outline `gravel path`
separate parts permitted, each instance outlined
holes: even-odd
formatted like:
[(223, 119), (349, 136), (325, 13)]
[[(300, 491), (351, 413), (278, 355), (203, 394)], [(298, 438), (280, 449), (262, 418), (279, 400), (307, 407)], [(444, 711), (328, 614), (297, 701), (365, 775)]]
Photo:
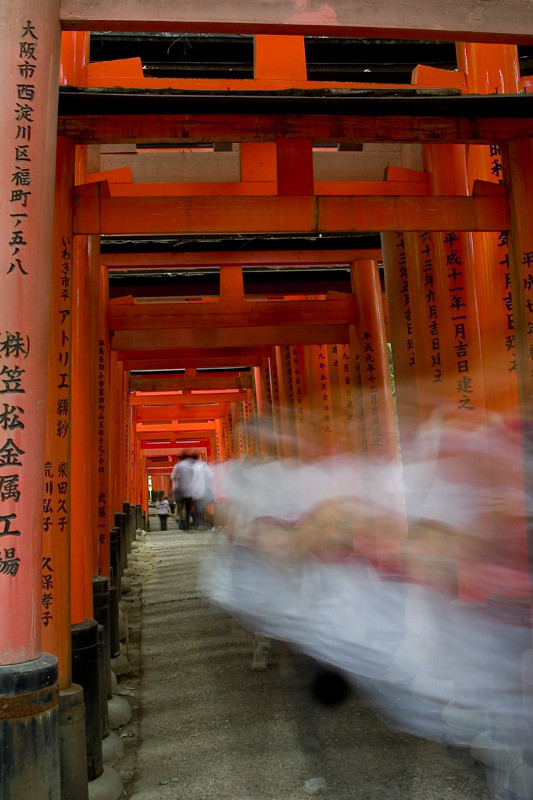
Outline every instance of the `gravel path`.
[(124, 596), (129, 626), (128, 656), (133, 670), (119, 679), (119, 692), (128, 697), (135, 712), (132, 721), (119, 732), (125, 745), (125, 756), (115, 768), (121, 774), (125, 787), (123, 796), (135, 800), (302, 800), (314, 796), (338, 800), (488, 800), (483, 768), (473, 763), (467, 753), (394, 731), (377, 717), (370, 702), (352, 692), (336, 706), (317, 702), (310, 689), (317, 674), (316, 666), (281, 643), (273, 641), (266, 671), (251, 669), (255, 638), (224, 612), (200, 596), (197, 581), (199, 565), (216, 533), (179, 532), (171, 519), (168, 532), (159, 532), (158, 517), (151, 517), (152, 532), (140, 537), (130, 563), (135, 569), (131, 592)]

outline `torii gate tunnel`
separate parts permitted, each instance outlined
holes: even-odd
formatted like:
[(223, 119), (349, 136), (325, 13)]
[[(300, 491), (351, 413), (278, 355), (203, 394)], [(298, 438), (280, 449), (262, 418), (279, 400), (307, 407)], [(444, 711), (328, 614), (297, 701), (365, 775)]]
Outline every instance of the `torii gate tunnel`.
[[(422, 564), (452, 563), (451, 601), (529, 610), (532, 543), (528, 511), (533, 385), (533, 78), (519, 69), (518, 46), (533, 46), (533, 27), (522, 0), (428, 0), (423, 4), (357, 3), (347, 0), (196, 1), (2, 0), (0, 23), (2, 76), (2, 230), (0, 363), (0, 729), (8, 745), (0, 792), (5, 799), (87, 797), (87, 783), (103, 773), (90, 722), (98, 712), (85, 695), (87, 724), (80, 734), (82, 753), (64, 752), (59, 706), (84, 708), (77, 682), (78, 648), (97, 635), (96, 595), (120, 592), (120, 578), (136, 528), (149, 526), (149, 489), (170, 494), (170, 476), (179, 454), (189, 449), (214, 466), (234, 460), (353, 463), (352, 486), (365, 493), (362, 516), (351, 507), (347, 538), (335, 539), (334, 522), (324, 520), (318, 540), (299, 542), (303, 553), (363, 556), (375, 570), (425, 584), (433, 580)], [(91, 31), (248, 35), (253, 40), (253, 77), (146, 77), (140, 56), (91, 62)], [(455, 42), (456, 69), (416, 65), (407, 84), (308, 79), (305, 37)], [(449, 517), (423, 513), (401, 483), (383, 499), (384, 476), (424, 462), (431, 450), (432, 472), (449, 485), (474, 486), (485, 507), (467, 503), (470, 547), (464, 546)], [(531, 708), (531, 650), (523, 651), (523, 708)], [(229, 521), (224, 487), (216, 485), (214, 519)], [(87, 757), (87, 775), (69, 765)], [(497, 442), (498, 459), (484, 443)]]

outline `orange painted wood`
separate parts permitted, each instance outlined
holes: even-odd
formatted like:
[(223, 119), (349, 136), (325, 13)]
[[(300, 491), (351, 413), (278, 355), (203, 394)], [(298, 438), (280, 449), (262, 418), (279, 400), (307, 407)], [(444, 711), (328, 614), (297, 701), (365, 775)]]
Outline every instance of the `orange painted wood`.
[(130, 375), (130, 389), (133, 393), (137, 391), (146, 392), (175, 391), (213, 389), (240, 389), (251, 388), (251, 376), (249, 372), (219, 373), (210, 373), (204, 377), (200, 374), (197, 378), (189, 378), (183, 375), (168, 373), (157, 373), (153, 375)]
[(64, 29), (211, 32), (330, 35), (384, 38), (410, 38), (450, 40), (530, 42), (532, 36), (524, 22), (524, 5), (514, 0), (496, 1), (487, 7), (474, 0), (443, 0), (425, 3), (423, 15), (418, 6), (395, 6), (391, 4), (359, 3), (356, 10), (350, 0), (331, 0), (314, 8), (295, 0), (271, 0), (267, 3), (233, 0), (214, 6), (210, 0), (200, 0), (188, 7), (178, 6), (171, 0), (147, 0), (141, 5), (133, 0), (125, 0), (119, 5), (102, 0), (64, 0), (61, 4), (61, 21)]
[[(115, 332), (130, 330), (163, 330), (167, 331), (210, 327), (229, 328), (267, 326), (340, 324), (353, 322), (355, 308), (353, 299), (350, 295), (318, 300), (311, 299), (243, 300), (242, 273), (236, 272), (235, 284), (221, 276), (221, 301), (209, 305), (184, 301), (171, 302), (139, 302), (134, 299), (120, 298), (120, 302), (109, 301), (108, 310), (108, 327)], [(240, 270), (240, 267), (224, 267), (230, 270)]]
[(110, 445), (110, 415), (111, 409), (110, 386), (110, 344), (105, 315), (107, 307), (109, 282), (106, 268), (100, 265), (100, 282), (99, 286), (98, 319), (99, 336), (98, 343), (98, 355), (97, 424), (96, 432), (97, 440), (97, 527), (98, 549), (98, 573), (109, 578), (110, 572), (110, 529), (114, 521), (112, 504), (111, 481), (110, 473), (113, 468)]
[[(391, 464), (398, 463), (397, 439), (383, 310), (381, 302), (381, 290), (378, 271), (376, 262), (360, 262), (352, 267), (352, 282), (354, 294), (358, 300), (357, 331), (349, 346), (359, 354), (363, 410), (367, 453), (371, 459), (382, 459)], [(387, 521), (385, 530), (380, 525), (379, 512), (373, 522), (374, 543), (371, 550), (372, 556), (381, 567), (397, 569), (401, 559), (401, 542), (406, 533), (405, 521), (399, 516)], [(373, 498), (376, 510), (380, 508), (380, 486), (368, 484), (369, 498)], [(359, 539), (363, 532), (358, 531)]]
[(254, 38), (254, 79), (267, 79), (283, 81), (290, 80), (306, 81), (307, 77), (304, 36), (265, 35), (257, 34)]
[[(487, 407), (499, 413), (518, 404), (518, 389), (516, 375), (516, 358), (512, 320), (509, 256), (506, 233), (504, 226), (499, 233), (472, 233), (473, 256), (476, 264), (474, 275), (476, 285), (478, 321), (483, 349), (483, 370), (485, 377)], [(456, 47), (459, 68), (465, 73), (468, 91), (480, 93), (516, 93), (521, 87), (517, 48), (512, 46), (458, 43)], [(468, 191), (474, 180), (492, 181), (494, 187), (498, 187), (503, 179), (503, 164), (500, 146), (496, 143), (484, 146), (468, 146), (467, 155)]]
[(533, 257), (533, 237), (530, 222), (533, 209), (533, 143), (528, 139), (510, 143), (503, 151), (505, 181), (510, 193), (511, 213), (511, 224), (509, 258), (509, 266), (511, 289), (513, 300), (512, 316), (514, 342), (516, 353), (519, 403), (521, 417), (525, 420), (529, 420), (531, 416), (531, 402), (533, 395), (533, 387), (531, 363), (533, 354), (533, 284), (531, 280)]
[(208, 391), (161, 392), (154, 393), (148, 392), (135, 392), (130, 394), (130, 404), (135, 407), (176, 406), (186, 405), (191, 406), (212, 403), (216, 403), (233, 401), (237, 402), (249, 400), (251, 389), (244, 390)]
[(220, 295), (221, 301), (244, 301), (244, 288), (242, 266), (225, 265), (220, 267)]
[(147, 408), (141, 407), (136, 410), (135, 415), (136, 422), (154, 422), (160, 424), (174, 421), (183, 422), (205, 420), (212, 420), (222, 417), (226, 412), (225, 404), (218, 404), (215, 406), (209, 406), (194, 408), (187, 408), (182, 406), (178, 406)]
[(311, 424), (316, 433), (316, 439), (320, 455), (327, 456), (333, 455), (335, 451), (334, 426), (334, 421), (337, 411), (330, 379), (328, 345), (318, 344), (305, 347), (305, 360), (307, 376), (307, 391), (309, 398), (309, 406), (311, 414)]
[[(3, 246), (3, 266), (0, 272), (1, 321), (0, 325), (1, 371), (5, 370), (0, 381), (3, 421), (0, 431), (0, 523), (1, 543), (0, 601), (2, 610), (0, 618), (1, 665), (23, 663), (37, 658), (41, 655), (42, 549), (42, 511), (46, 421), (45, 402), (50, 306), (50, 274), (52, 247), (56, 101), (59, 70), (60, 30), (56, 22), (57, 2), (46, 0), (38, 5), (25, 1), (3, 5), (2, 12), (0, 61), (2, 76), (2, 112), (1, 125), (4, 143), (0, 171), (4, 195), (0, 217)], [(30, 53), (29, 68), (21, 66), (21, 52)], [(38, 69), (31, 69), (34, 59)]]
[(223, 264), (277, 266), (306, 267), (316, 265), (348, 265), (357, 259), (379, 259), (381, 254), (380, 249), (364, 250), (298, 250), (290, 251), (230, 251), (195, 253), (175, 253), (171, 252), (159, 253), (107, 253), (102, 256), (106, 266), (114, 270), (142, 267), (144, 269), (158, 269), (162, 266), (168, 268), (185, 266), (189, 267), (222, 266)]
[(58, 120), (58, 134), (72, 137), (79, 143), (111, 143), (156, 144), (160, 142), (173, 142), (177, 144), (224, 142), (273, 142), (278, 138), (310, 138), (318, 142), (386, 142), (409, 143), (437, 142), (460, 143), (489, 143), (533, 135), (533, 121), (528, 118), (468, 118), (426, 117), (422, 120), (412, 117), (391, 114), (372, 117), (352, 115), (239, 115), (239, 126), (235, 126), (235, 117), (231, 115), (207, 115), (203, 117), (196, 115), (77, 115), (61, 115)]
[[(418, 404), (416, 370), (417, 350), (415, 344), (415, 317), (419, 306), (418, 299), (412, 291), (413, 286), (412, 273), (414, 266), (412, 262), (413, 254), (406, 234), (399, 232), (381, 233), (385, 281), (389, 320), (389, 326), (398, 413), (398, 423), (402, 444), (406, 446), (413, 434), (413, 430), (418, 418)], [(423, 355), (419, 351), (418, 358)], [(411, 272), (411, 282), (409, 278)]]
[(277, 195), (282, 196), (296, 196), (313, 195), (314, 191), (313, 172), (313, 140), (309, 139), (278, 138), (276, 142), (276, 153)]
[(74, 242), (72, 345), (72, 385), (71, 404), (72, 408), (71, 461), (71, 525), (72, 625), (92, 617), (93, 540), (96, 502), (92, 457), (92, 439), (94, 428), (93, 408), (94, 386), (94, 373), (87, 362), (87, 354), (91, 352), (91, 343), (89, 314), (90, 305), (91, 261), (87, 237), (77, 237)]
[(86, 86), (88, 81), (90, 39), (90, 35), (88, 31), (64, 31), (61, 35), (60, 69), (59, 84), (66, 85)]
[[(318, 324), (274, 326), (192, 328), (174, 331), (152, 329), (116, 331), (112, 339), (112, 347), (120, 352), (149, 350), (162, 352), (173, 347), (180, 348), (219, 348), (223, 351), (226, 348), (263, 347), (267, 345), (295, 343), (300, 344), (315, 344), (317, 340), (327, 344), (348, 341), (347, 323), (333, 324)], [(175, 361), (176, 367), (186, 362)]]
[[(440, 340), (443, 356), (443, 379), (450, 384), (452, 403), (451, 407), (461, 418), (468, 414), (469, 424), (479, 424), (485, 421), (486, 396), (485, 387), (491, 384), (483, 379), (482, 360), (482, 341), (480, 335), (479, 316), (475, 274), (479, 265), (473, 251), (471, 234), (454, 231), (434, 235), (436, 263), (435, 289), (444, 299), (439, 310)], [(423, 150), (426, 169), (430, 174), (432, 189), (434, 193), (459, 194), (466, 190), (467, 177), (464, 147), (457, 145), (426, 145)], [(491, 357), (487, 350), (486, 355), (487, 363)]]
[[(422, 173), (417, 180), (407, 181), (400, 178), (396, 181), (315, 181), (299, 178), (301, 190), (292, 192), (289, 187), (281, 191), (276, 180), (229, 182), (223, 181), (213, 182), (151, 183), (145, 182), (135, 183), (121, 179), (125, 173), (131, 174), (130, 167), (88, 174), (86, 183), (107, 182), (110, 197), (174, 197), (197, 196), (264, 196), (310, 194), (321, 196), (357, 195), (390, 196), (402, 195), (406, 196), (430, 194), (427, 176)], [(282, 167), (286, 172), (295, 169), (294, 159), (289, 159), (287, 167)], [(260, 145), (248, 145), (244, 142), (242, 147), (263, 147)], [(282, 140), (290, 143), (295, 140)]]
[(188, 365), (198, 365), (208, 368), (235, 366), (254, 366), (260, 363), (261, 355), (237, 356), (231, 355), (231, 351), (224, 351), (226, 355), (198, 356), (181, 357), (178, 351), (174, 357), (166, 358), (159, 358), (149, 351), (142, 353), (135, 351), (129, 355), (127, 350), (118, 354), (114, 351), (116, 355), (120, 357), (125, 368), (134, 371), (150, 369), (171, 369)]
[(153, 198), (109, 197), (102, 196), (99, 184), (90, 184), (77, 189), (74, 222), (76, 234), (125, 235), (188, 233), (307, 232), (373, 232), (377, 230), (499, 230), (509, 225), (508, 205), (505, 198), (495, 197), (338, 197), (258, 197), (236, 198), (212, 197)]
[[(42, 516), (43, 554), (41, 588), (42, 650), (58, 657), (59, 687), (64, 690), (71, 685), (71, 573), (70, 555), (71, 463), (70, 459), (71, 411), (72, 300), (73, 248), (71, 203), (71, 194), (74, 183), (74, 147), (68, 139), (59, 139), (57, 145), (51, 287), (50, 328), (48, 359), (46, 430)], [(14, 389), (17, 382), (10, 384)]]

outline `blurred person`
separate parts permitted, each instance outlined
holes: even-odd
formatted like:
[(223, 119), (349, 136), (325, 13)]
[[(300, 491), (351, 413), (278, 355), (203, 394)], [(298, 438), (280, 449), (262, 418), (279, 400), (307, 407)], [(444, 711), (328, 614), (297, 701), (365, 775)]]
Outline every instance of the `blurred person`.
[(181, 530), (189, 530), (193, 512), (193, 501), (192, 497), (194, 474), (194, 461), (189, 453), (185, 451), (179, 457), (172, 470), (171, 477), (177, 509), (178, 525)]
[(163, 498), (159, 497), (156, 503), (156, 511), (159, 517), (160, 521), (160, 531), (167, 531), (167, 524), (168, 516), (170, 513), (170, 505), (167, 497), (165, 495)]
[(193, 472), (191, 494), (193, 502), (193, 511), (194, 527), (199, 530), (207, 530), (206, 511), (208, 505), (214, 502), (214, 498), (212, 485), (213, 471), (206, 462), (201, 459), (197, 453), (191, 456), (193, 463)]
[[(523, 689), (522, 660), (531, 647), (529, 584), (526, 529), (531, 502), (529, 480), (531, 469), (516, 425), (496, 415), (486, 424), (469, 427), (438, 413), (414, 433), (404, 463), (385, 462), (347, 452), (333, 458), (311, 457), (301, 464), (289, 459), (225, 467), (225, 493), (233, 511), (227, 544), (221, 546), (206, 565), (204, 579), (207, 592), (257, 634), (286, 641), (297, 650), (338, 671), (377, 700), (386, 718), (401, 729), (441, 741), (481, 749), (492, 765), (506, 765), (493, 790), (495, 798), (521, 797), (513, 783), (531, 749), (532, 699)], [(407, 532), (398, 558), (396, 533), (404, 520)]]

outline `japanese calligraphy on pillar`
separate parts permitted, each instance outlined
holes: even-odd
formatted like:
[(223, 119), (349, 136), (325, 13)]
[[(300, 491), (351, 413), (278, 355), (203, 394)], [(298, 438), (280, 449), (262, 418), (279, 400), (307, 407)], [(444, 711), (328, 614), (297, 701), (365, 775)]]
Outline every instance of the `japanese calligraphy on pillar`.
[(71, 380), (71, 298), (72, 242), (71, 237), (62, 237), (58, 245), (60, 250), (54, 254), (52, 280), (48, 391), (47, 431), (44, 472), (43, 515), (42, 519), (43, 545), (41, 612), (42, 623), (46, 628), (54, 618), (54, 589), (55, 555), (60, 550), (63, 537), (69, 535), (70, 491), (70, 402)]
[[(304, 395), (303, 374), (304, 366), (301, 362), (299, 353), (297, 347), (292, 347), (292, 359), (290, 365), (290, 385), (292, 390), (292, 402), (294, 406), (296, 415), (296, 421), (303, 422), (305, 418), (305, 399)], [(289, 391), (289, 397), (291, 394)]]
[(0, 574), (15, 577), (19, 569), (20, 559), (16, 554), (15, 537), (20, 537), (22, 533), (17, 523), (18, 509), (22, 494), (20, 483), (21, 470), (26, 454), (20, 445), (19, 434), (24, 428), (24, 359), (28, 356), (30, 349), (30, 339), (19, 332), (4, 331), (0, 343), (0, 394), (3, 398), (0, 402), (0, 535), (2, 542), (0, 549)]
[(448, 284), (450, 317), (453, 331), (453, 347), (455, 351), (455, 358), (457, 374), (456, 389), (458, 396), (458, 410), (475, 410), (472, 400), (473, 382), (469, 359), (469, 333), (468, 326), (469, 320), (463, 263), (462, 245), (459, 237), (456, 232), (449, 232), (444, 235), (443, 242), (446, 264), (446, 275)]
[(383, 434), (381, 425), (378, 398), (378, 387), (376, 381), (376, 364), (375, 349), (372, 334), (368, 331), (364, 331), (362, 338), (363, 343), (362, 350), (362, 356), (364, 364), (363, 368), (366, 381), (366, 388), (368, 392), (368, 402), (370, 410), (371, 419), (369, 421), (369, 428), (372, 438), (371, 442), (374, 447), (381, 447)]
[(31, 20), (27, 20), (20, 33), (16, 71), (20, 79), (16, 86), (17, 102), (11, 112), (13, 123), (13, 139), (9, 146), (12, 150), (13, 164), (10, 192), (10, 215), (12, 222), (11, 238), (8, 244), (11, 249), (11, 257), (6, 272), (15, 276), (27, 275), (31, 268), (25, 255), (25, 249), (28, 245), (27, 234), (30, 222), (30, 215), (33, 211), (31, 203), (32, 165), (35, 155), (33, 150), (32, 133), (32, 125), (34, 121), (34, 102), (36, 98), (36, 87), (34, 78), (38, 65), (38, 36)]
[(294, 410), (295, 406), (295, 400), (292, 369), (291, 362), (291, 350), (289, 346), (285, 346), (284, 362), (286, 379), (286, 391), (289, 407)]
[[(357, 396), (357, 406), (362, 409), (363, 407), (363, 384), (360, 355), (357, 353), (354, 360), (355, 375), (354, 376), (354, 390)], [(366, 426), (362, 423), (359, 427), (359, 432), (361, 444), (361, 452), (365, 455), (368, 451), (368, 438), (366, 432)]]
[(435, 292), (434, 263), (433, 259), (431, 233), (423, 232), (418, 235), (421, 260), (421, 267), (423, 274), (423, 283), (425, 294), (426, 315), (427, 327), (431, 344), (431, 351), (430, 364), (434, 383), (439, 383), (442, 379), (439, 325)]
[[(508, 236), (507, 231), (501, 231), (497, 239), (497, 262), (501, 276), (502, 308), (507, 324), (506, 349), (509, 354), (509, 371), (516, 371), (516, 356), (512, 307), (511, 284), (509, 261)], [(494, 181), (500, 184), (504, 184), (501, 151), (499, 144), (492, 144), (487, 147), (490, 167), (490, 173)]]
[(107, 380), (106, 375), (105, 341), (100, 339), (98, 343), (98, 392), (97, 399), (98, 443), (97, 452), (98, 492), (97, 515), (98, 540), (99, 546), (104, 546), (108, 538), (108, 530), (107, 487), (105, 479), (106, 447), (106, 426), (105, 428), (107, 406), (106, 395)]
[(321, 417), (323, 425), (323, 431), (326, 433), (333, 433), (332, 422), (333, 413), (332, 408), (332, 400), (330, 390), (330, 385), (328, 372), (327, 355), (326, 349), (324, 345), (318, 345), (317, 350), (317, 358), (318, 374), (320, 382), (320, 392), (319, 397), (320, 399), (322, 412)]
[(408, 355), (408, 366), (412, 368), (415, 364), (415, 356), (411, 305), (409, 288), (407, 262), (407, 257), (404, 234), (401, 232), (395, 232), (395, 247), (397, 251), (397, 258), (399, 285), (399, 292), (402, 299), (402, 313), (405, 329), (405, 338), (406, 348)]

